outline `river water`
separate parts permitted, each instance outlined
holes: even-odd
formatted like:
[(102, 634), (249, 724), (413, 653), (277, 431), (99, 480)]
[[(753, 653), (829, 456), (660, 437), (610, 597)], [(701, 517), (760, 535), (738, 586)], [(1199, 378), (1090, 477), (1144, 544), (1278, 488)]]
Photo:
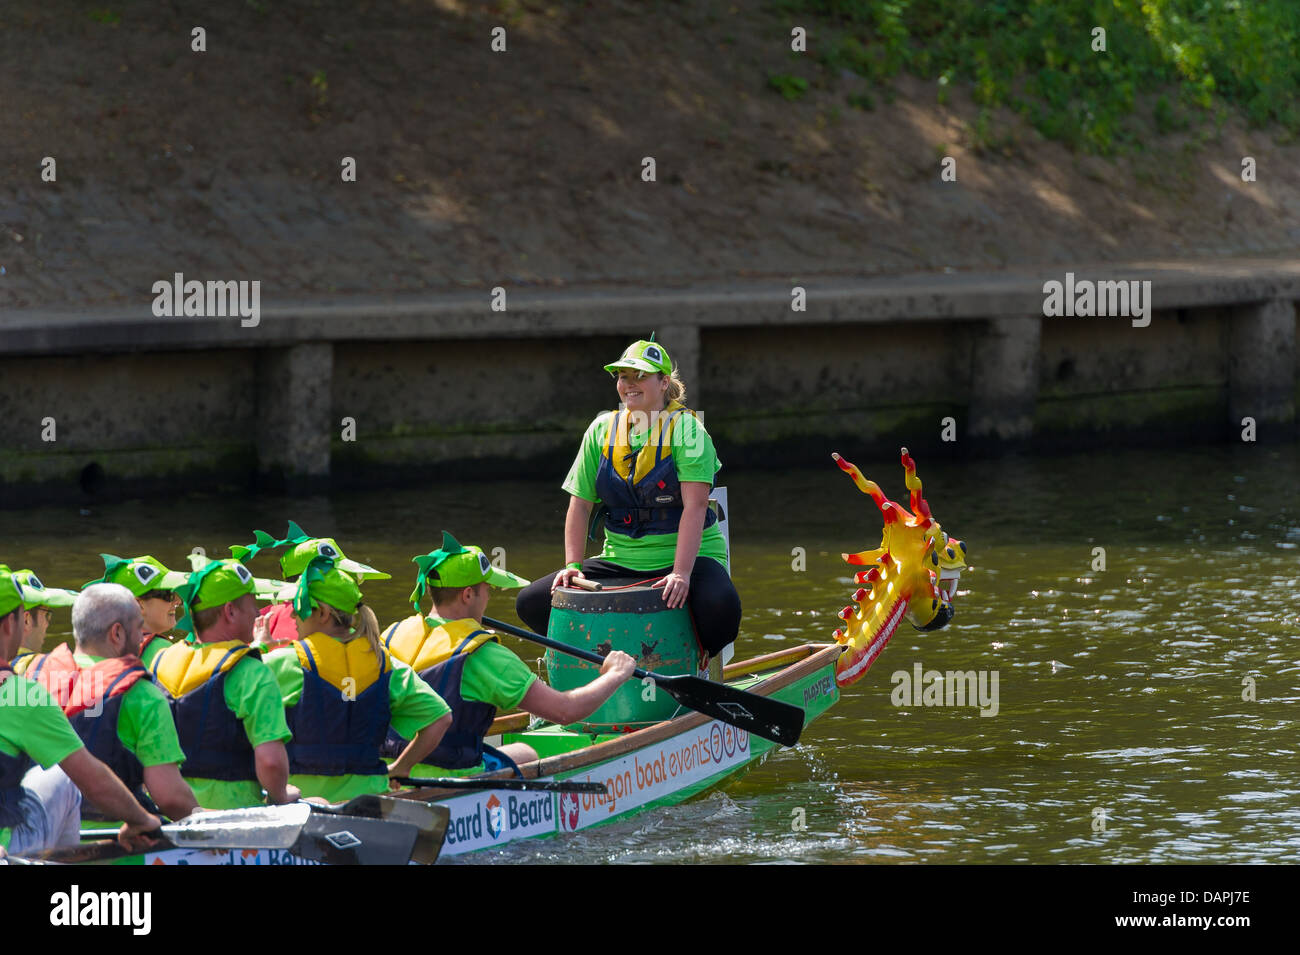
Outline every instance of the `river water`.
[[(478, 862), (929, 862), (1214, 863), (1300, 860), (1299, 615), (1295, 607), (1300, 563), (1300, 449), (1245, 446), (917, 464), (934, 514), (948, 532), (968, 542), (970, 568), (962, 577), (956, 617), (944, 631), (922, 634), (904, 625), (871, 671), (805, 732), (799, 747), (775, 753), (741, 777), (695, 800), (563, 839), (531, 841), (466, 858)], [(218, 557), (259, 527), (280, 536), (289, 517), (314, 534), (336, 536), (348, 555), (393, 573), (397, 580), (368, 584), (367, 597), (384, 624), (406, 613), (413, 555), (437, 548), (442, 527), (489, 550), (502, 546), (509, 569), (531, 578), (559, 566), (565, 500), (557, 474), (545, 481), (456, 485), (289, 500), (211, 493), (90, 508), (6, 512), (0, 562), (34, 569), (51, 586), (76, 586), (101, 572), (96, 553), (151, 554), (177, 569), (195, 545)], [(746, 609), (738, 653), (747, 656), (799, 642), (827, 640), (855, 585), (838, 554), (879, 545), (880, 517), (828, 457), (824, 469), (729, 474), (734, 575)], [(981, 671), (998, 692), (994, 707), (894, 705), (896, 682), (923, 671)], [(841, 449), (894, 500), (907, 500), (896, 456), (872, 458)], [(509, 595), (495, 596), (488, 613), (517, 622)], [(67, 610), (56, 612), (51, 639), (71, 633)], [(262, 558), (252, 569), (273, 577), (274, 558)], [(513, 641), (524, 660), (535, 660), (538, 648)]]

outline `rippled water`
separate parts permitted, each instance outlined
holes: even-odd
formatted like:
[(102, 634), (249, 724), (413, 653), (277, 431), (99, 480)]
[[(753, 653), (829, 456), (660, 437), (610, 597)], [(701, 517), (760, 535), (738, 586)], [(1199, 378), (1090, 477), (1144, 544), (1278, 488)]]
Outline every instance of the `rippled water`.
[[(467, 861), (769, 862), (1240, 862), (1300, 860), (1300, 758), (1297, 754), (1300, 648), (1295, 597), (1300, 581), (1300, 456), (1296, 449), (1240, 448), (1103, 454), (918, 465), (933, 511), (946, 530), (968, 542), (971, 560), (952, 625), (937, 633), (900, 632), (871, 671), (805, 733), (799, 748), (780, 751), (710, 795), (571, 837), (518, 844)], [(98, 573), (96, 552), (151, 553), (173, 566), (196, 544), (217, 555), (259, 526), (279, 535), (288, 516), (316, 534), (336, 534), (347, 554), (393, 572), (399, 580), (366, 588), (383, 621), (404, 613), (411, 556), (437, 547), (441, 527), (485, 548), (505, 547), (509, 568), (530, 577), (559, 565), (565, 499), (553, 480), (286, 500), (241, 501), (229, 495), (115, 505), (86, 514), (45, 509), (8, 515), (1, 562), (34, 568), (53, 586), (75, 585)], [(739, 650), (745, 656), (794, 642), (827, 639), (854, 585), (838, 554), (877, 546), (881, 527), (869, 503), (829, 461), (823, 470), (729, 475), (735, 577), (747, 611)], [(891, 675), (926, 670), (975, 670), (998, 675), (998, 713), (984, 718), (976, 707), (893, 705)], [(841, 449), (896, 500), (904, 497), (901, 469), (894, 458), (872, 460)], [(488, 613), (515, 620), (508, 598), (496, 598)], [(792, 571), (792, 549), (807, 551), (807, 570)], [(1097, 547), (1104, 548), (1105, 570), (1093, 570)], [(64, 610), (52, 632), (69, 630)], [(537, 649), (514, 644), (531, 661)]]

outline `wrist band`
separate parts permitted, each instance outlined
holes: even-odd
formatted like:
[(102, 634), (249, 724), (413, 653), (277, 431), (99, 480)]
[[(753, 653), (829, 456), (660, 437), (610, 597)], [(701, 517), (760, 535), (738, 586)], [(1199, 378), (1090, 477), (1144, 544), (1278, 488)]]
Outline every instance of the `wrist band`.
[(582, 568), (582, 561), (574, 561), (566, 564), (566, 569), (579, 570), (579, 572)]

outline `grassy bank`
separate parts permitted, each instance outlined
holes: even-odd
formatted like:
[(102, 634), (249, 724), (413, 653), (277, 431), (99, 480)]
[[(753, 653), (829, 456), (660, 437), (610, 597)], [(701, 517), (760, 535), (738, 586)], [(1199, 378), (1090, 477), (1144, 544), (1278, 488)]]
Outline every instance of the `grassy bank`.
[[(1129, 147), (1141, 148), (1143, 124), (1130, 121), (1145, 93), (1154, 97), (1152, 114), (1159, 132), (1169, 132), (1215, 120), (1226, 105), (1238, 108), (1253, 124), (1276, 124), (1293, 138), (1300, 130), (1300, 5), (1293, 0), (852, 0), (773, 0), (769, 7), (809, 30), (808, 52), (832, 75), (848, 69), (880, 84), (882, 96), (888, 97), (888, 82), (902, 71), (939, 81), (941, 88), (957, 82), (969, 83), (982, 110), (974, 130), (984, 146), (997, 144), (994, 107), (1005, 106), (1026, 117), (1042, 134), (1080, 151), (1106, 154)], [(789, 96), (800, 92), (792, 77), (776, 73), (771, 83)], [(875, 96), (856, 94), (848, 105), (873, 109)]]

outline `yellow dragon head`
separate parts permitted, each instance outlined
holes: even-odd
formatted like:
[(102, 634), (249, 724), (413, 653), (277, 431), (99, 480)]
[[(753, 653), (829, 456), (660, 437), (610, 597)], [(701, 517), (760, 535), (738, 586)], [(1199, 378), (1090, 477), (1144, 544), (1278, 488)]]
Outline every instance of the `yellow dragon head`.
[(885, 522), (880, 548), (841, 556), (850, 565), (870, 567), (856, 575), (855, 581), (863, 587), (852, 595), (857, 604), (845, 607), (839, 614), (847, 626), (834, 632), (835, 640), (846, 648), (837, 662), (836, 679), (841, 688), (859, 680), (883, 650), (905, 615), (921, 630), (939, 630), (953, 617), (952, 600), (961, 568), (965, 567), (966, 545), (943, 532), (922, 495), (922, 485), (906, 448), (900, 449), (911, 511), (888, 499), (875, 483), (863, 477), (859, 469), (836, 453), (831, 456), (862, 492), (872, 497)]

